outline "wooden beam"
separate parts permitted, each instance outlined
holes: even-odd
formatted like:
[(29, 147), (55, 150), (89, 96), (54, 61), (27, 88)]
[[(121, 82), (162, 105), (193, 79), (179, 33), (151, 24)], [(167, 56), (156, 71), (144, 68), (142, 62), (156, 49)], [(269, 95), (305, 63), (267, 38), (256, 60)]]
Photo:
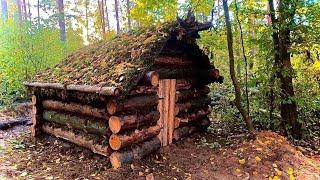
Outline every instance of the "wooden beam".
[(111, 96), (116, 96), (120, 95), (121, 91), (120, 88), (114, 87), (103, 87), (99, 86), (81, 85), (66, 85), (59, 83), (48, 83), (32, 82), (34, 83), (25, 82), (24, 85), (28, 87), (34, 87), (52, 89), (65, 90), (72, 91), (76, 91), (90, 93), (98, 93), (102, 95)]

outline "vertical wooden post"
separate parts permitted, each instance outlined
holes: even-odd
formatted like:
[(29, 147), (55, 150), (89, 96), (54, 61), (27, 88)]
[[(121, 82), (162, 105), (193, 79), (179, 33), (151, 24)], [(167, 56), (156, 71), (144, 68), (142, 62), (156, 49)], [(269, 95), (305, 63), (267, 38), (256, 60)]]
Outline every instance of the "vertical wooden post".
[(43, 109), (40, 100), (36, 95), (32, 95), (32, 121), (31, 132), (31, 136), (34, 137), (39, 136), (40, 132), (41, 134), (42, 117)]
[(158, 109), (160, 113), (160, 118), (158, 122), (158, 125), (162, 128), (158, 136), (161, 142), (162, 147), (163, 146), (167, 146), (167, 145), (172, 143), (172, 136), (174, 128), (175, 108), (175, 104), (176, 84), (176, 80), (174, 79), (164, 79), (159, 81), (159, 89), (158, 94), (159, 98)]

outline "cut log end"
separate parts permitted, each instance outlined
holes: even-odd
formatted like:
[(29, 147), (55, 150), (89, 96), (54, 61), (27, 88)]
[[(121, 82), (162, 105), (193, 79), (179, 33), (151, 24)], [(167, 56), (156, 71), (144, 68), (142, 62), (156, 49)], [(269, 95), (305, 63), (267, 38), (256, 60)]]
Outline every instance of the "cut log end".
[(113, 88), (113, 90), (112, 94), (115, 96), (119, 96), (121, 92), (122, 91), (118, 88)]
[(111, 116), (109, 120), (109, 127), (112, 132), (113, 133), (115, 134), (120, 132), (121, 128), (121, 119), (119, 117), (115, 116)]
[(159, 74), (155, 71), (152, 71), (148, 72), (145, 76), (146, 81), (149, 81), (152, 86), (158, 86), (159, 82)]
[(114, 150), (118, 150), (120, 149), (122, 145), (121, 143), (121, 139), (116, 135), (114, 134), (110, 136), (109, 141), (110, 147)]
[(107, 110), (110, 115), (112, 115), (116, 113), (117, 109), (117, 105), (115, 101), (109, 101), (107, 104)]
[(114, 169), (117, 169), (121, 167), (122, 165), (120, 158), (120, 154), (118, 153), (112, 153), (110, 157), (109, 157), (111, 164)]

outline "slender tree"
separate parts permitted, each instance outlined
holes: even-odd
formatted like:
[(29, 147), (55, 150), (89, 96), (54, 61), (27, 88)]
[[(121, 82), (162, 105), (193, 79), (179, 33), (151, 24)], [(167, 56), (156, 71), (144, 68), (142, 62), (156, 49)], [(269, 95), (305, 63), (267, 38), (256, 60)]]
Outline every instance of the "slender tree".
[(88, 8), (89, 4), (89, 1), (87, 0), (85, 0), (85, 19), (86, 33), (86, 38), (88, 42), (89, 40), (89, 23), (88, 10), (89, 6)]
[(64, 12), (64, 4), (63, 0), (57, 0), (57, 4), (58, 12), (59, 16), (58, 14), (58, 22), (60, 30), (60, 40), (63, 42), (67, 41), (66, 40), (66, 32)]
[(248, 116), (250, 116), (250, 104), (249, 100), (248, 85), (248, 62), (247, 57), (245, 53), (244, 41), (243, 34), (242, 26), (239, 18), (238, 11), (239, 11), (238, 9), (237, 0), (235, 0), (236, 19), (237, 19), (238, 24), (240, 32), (240, 38), (242, 50), (243, 57), (245, 64), (245, 93), (247, 109)]
[(234, 86), (235, 92), (235, 104), (240, 113), (244, 119), (246, 123), (249, 132), (253, 137), (254, 131), (253, 124), (251, 119), (248, 114), (242, 106), (241, 101), (241, 90), (240, 85), (236, 77), (235, 73), (233, 47), (233, 40), (231, 26), (230, 19), (229, 15), (228, 4), (227, 0), (223, 0), (223, 4), (225, 20), (227, 32), (227, 41), (229, 58), (230, 74)]
[(100, 19), (101, 26), (102, 36), (104, 40), (105, 38), (105, 33), (106, 35), (105, 26), (104, 9), (104, 0), (98, 0), (99, 11)]
[(5, 21), (7, 21), (8, 17), (8, 9), (7, 0), (1, 0), (1, 4), (2, 14), (2, 19)]
[(17, 8), (18, 16), (19, 21), (21, 22), (22, 18), (22, 14), (21, 5), (21, 0), (17, 0), (16, 3)]
[(106, 19), (105, 20), (108, 32), (109, 31), (110, 31), (109, 15), (108, 11), (107, 0), (105, 0), (105, 17)]
[(37, 20), (38, 28), (40, 28), (40, 0), (37, 0)]
[(117, 34), (121, 33), (120, 32), (120, 24), (119, 13), (119, 9), (118, 5), (119, 7), (118, 0), (115, 0), (115, 4), (114, 7), (115, 5), (115, 10), (116, 24), (117, 28), (116, 26), (117, 30), (116, 28), (117, 31)]
[(127, 7), (126, 6), (127, 14), (127, 20), (128, 22), (127, 21), (128, 25), (128, 29), (131, 30), (131, 25), (130, 10), (130, 0), (128, 0), (126, 1)]
[(23, 19), (26, 20), (27, 20), (28, 15), (27, 14), (27, 8), (26, 1), (24, 0), (22, 1), (23, 13)]

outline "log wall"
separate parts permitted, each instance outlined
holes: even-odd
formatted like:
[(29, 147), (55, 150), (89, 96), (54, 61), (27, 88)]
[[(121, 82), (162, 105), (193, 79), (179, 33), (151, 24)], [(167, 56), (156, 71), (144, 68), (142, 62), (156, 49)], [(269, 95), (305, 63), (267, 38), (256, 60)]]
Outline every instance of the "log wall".
[[(214, 75), (214, 69), (199, 69), (194, 61), (183, 56), (179, 57), (162, 54), (159, 58), (155, 60), (155, 64), (151, 69), (141, 80), (136, 87), (132, 89), (124, 100), (119, 100), (116, 95), (115, 88), (110, 88), (106, 89), (104, 94), (99, 94), (95, 93), (87, 86), (85, 90), (89, 92), (71, 90), (58, 86), (58, 88), (51, 89), (46, 86), (36, 87), (30, 87), (33, 93), (32, 99), (33, 105), (32, 124), (32, 136), (36, 137), (41, 131), (69, 141), (78, 145), (89, 149), (98, 154), (106, 156), (110, 156), (110, 161), (115, 168), (119, 167), (123, 164), (141, 158), (163, 146), (169, 145), (173, 141), (179, 140), (198, 130), (205, 129), (209, 124), (207, 116), (209, 112), (208, 106), (211, 100), (208, 96), (210, 89), (205, 85), (219, 80)], [(113, 94), (106, 97), (106, 93)], [(162, 124), (158, 124), (161, 119)], [(163, 96), (169, 96), (167, 99)]]

